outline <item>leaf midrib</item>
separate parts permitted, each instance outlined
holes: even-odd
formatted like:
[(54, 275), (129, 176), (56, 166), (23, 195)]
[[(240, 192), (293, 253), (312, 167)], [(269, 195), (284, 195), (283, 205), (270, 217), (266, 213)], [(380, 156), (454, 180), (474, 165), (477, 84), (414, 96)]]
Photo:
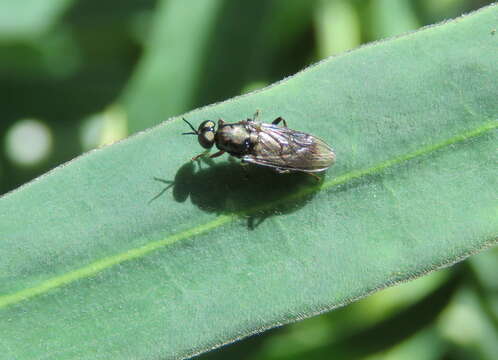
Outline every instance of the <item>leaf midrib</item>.
[(352, 171), (320, 184), (306, 188), (291, 195), (270, 203), (231, 214), (220, 215), (213, 220), (184, 231), (171, 235), (163, 239), (151, 242), (138, 248), (130, 249), (122, 253), (106, 257), (65, 274), (53, 277), (35, 286), (21, 290), (11, 294), (0, 296), (0, 309), (43, 294), (78, 280), (90, 277), (113, 266), (128, 261), (143, 257), (150, 253), (182, 240), (194, 237), (226, 224), (242, 216), (270, 209), (287, 202), (302, 198), (310, 194), (349, 182), (366, 176), (373, 175), (393, 166), (436, 151), (448, 146), (453, 145), (484, 134), (489, 131), (498, 128), (498, 121), (492, 121), (472, 130), (461, 134), (436, 144), (424, 147), (418, 150), (387, 160), (376, 165), (362, 170)]

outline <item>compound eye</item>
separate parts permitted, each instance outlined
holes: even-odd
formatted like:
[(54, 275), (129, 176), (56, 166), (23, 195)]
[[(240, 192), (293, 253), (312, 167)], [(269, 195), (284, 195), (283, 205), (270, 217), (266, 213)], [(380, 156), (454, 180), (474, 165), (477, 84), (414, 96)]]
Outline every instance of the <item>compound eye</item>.
[(211, 148), (214, 144), (215, 140), (215, 134), (213, 130), (208, 129), (207, 131), (200, 132), (198, 136), (198, 140), (199, 142), (202, 147), (207, 149)]
[(199, 126), (198, 131), (198, 140), (201, 146), (207, 149), (211, 148), (213, 145), (215, 141), (215, 124), (212, 120), (207, 120), (202, 122)]
[(214, 122), (210, 120), (206, 120), (200, 124), (198, 130), (199, 134), (200, 134), (207, 131), (213, 131), (214, 133), (215, 124)]

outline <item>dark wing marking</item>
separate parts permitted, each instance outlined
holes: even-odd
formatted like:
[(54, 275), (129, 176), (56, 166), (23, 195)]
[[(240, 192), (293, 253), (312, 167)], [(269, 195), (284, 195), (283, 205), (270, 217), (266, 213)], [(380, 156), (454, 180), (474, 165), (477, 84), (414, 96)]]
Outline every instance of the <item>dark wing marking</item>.
[(334, 163), (335, 159), (335, 155), (332, 149), (322, 140), (309, 134), (270, 124), (260, 123), (253, 123), (250, 130), (258, 133), (258, 140), (254, 145), (252, 153), (242, 157), (243, 160), (250, 163), (282, 169), (309, 172), (317, 172), (324, 171)]

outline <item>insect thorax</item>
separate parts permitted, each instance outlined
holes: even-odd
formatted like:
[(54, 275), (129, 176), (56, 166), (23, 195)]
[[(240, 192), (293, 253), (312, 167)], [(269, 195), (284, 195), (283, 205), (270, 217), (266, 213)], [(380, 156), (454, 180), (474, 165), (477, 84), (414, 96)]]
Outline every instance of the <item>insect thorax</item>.
[(224, 150), (233, 155), (244, 155), (249, 153), (253, 145), (252, 141), (254, 136), (251, 136), (253, 133), (242, 124), (226, 124), (217, 130), (215, 139), (217, 147), (221, 150)]

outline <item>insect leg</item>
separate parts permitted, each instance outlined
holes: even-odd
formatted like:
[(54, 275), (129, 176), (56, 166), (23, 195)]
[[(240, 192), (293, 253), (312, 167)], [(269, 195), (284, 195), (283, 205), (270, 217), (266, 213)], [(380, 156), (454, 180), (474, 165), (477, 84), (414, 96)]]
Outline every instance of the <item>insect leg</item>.
[(253, 116), (252, 121), (259, 121), (260, 115), (260, 111), (261, 110), (257, 109)]
[(308, 172), (304, 172), (307, 174), (313, 177), (318, 181), (316, 182), (320, 182), (321, 180), (321, 178), (317, 175), (314, 173)]
[(200, 153), (202, 154), (199, 154), (191, 158), (193, 159), (190, 160), (195, 161), (202, 157), (206, 155), (205, 153)]
[(285, 120), (286, 119), (281, 118), (283, 117), (279, 117), (275, 119), (272, 123), (273, 125), (277, 125), (281, 122), (283, 122), (285, 128), (287, 128), (287, 124)]
[(221, 150), (209, 156), (209, 158), (215, 158), (220, 156), (224, 154), (226, 152), (223, 150)]
[(206, 156), (209, 150), (207, 150), (202, 153), (195, 156), (190, 160), (195, 161), (202, 157)]

